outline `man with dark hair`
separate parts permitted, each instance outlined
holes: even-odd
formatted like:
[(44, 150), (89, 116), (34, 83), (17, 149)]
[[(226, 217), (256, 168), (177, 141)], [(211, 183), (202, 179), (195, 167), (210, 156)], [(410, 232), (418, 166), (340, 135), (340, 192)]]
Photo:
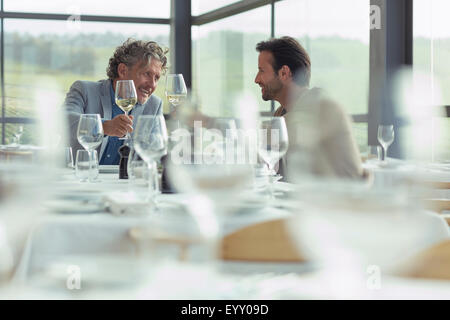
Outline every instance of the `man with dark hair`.
[[(108, 79), (96, 82), (86, 81), (78, 81), (74, 82), (66, 96), (65, 105), (69, 120), (70, 132), (70, 143), (74, 151), (82, 148), (77, 139), (77, 130), (80, 114), (100, 114), (102, 121), (105, 136), (99, 150), (99, 163), (106, 165), (118, 164), (120, 159), (118, 151), (123, 142), (119, 137), (123, 137), (127, 132), (132, 132), (138, 116), (142, 114), (162, 114), (162, 100), (158, 97), (152, 95), (156, 88), (160, 77), (167, 70), (167, 49), (162, 49), (155, 41), (144, 41), (129, 39), (117, 48), (109, 61), (107, 72)], [(122, 110), (115, 104), (115, 85), (118, 80), (133, 80), (137, 95), (137, 103), (131, 112), (127, 117)]]
[[(289, 137), (289, 149), (288, 154), (295, 150), (301, 149), (303, 158), (306, 154), (311, 159), (302, 159), (301, 164), (308, 167), (302, 169), (319, 176), (349, 178), (362, 178), (365, 174), (361, 165), (361, 161), (358, 148), (353, 137), (350, 119), (339, 105), (327, 96), (323, 90), (318, 88), (309, 88), (311, 73), (311, 62), (308, 54), (298, 41), (290, 37), (281, 37), (258, 43), (255, 49), (259, 52), (258, 63), (258, 72), (254, 81), (260, 86), (263, 100), (274, 100), (280, 102), (280, 107), (275, 111), (274, 116), (283, 116), (286, 121)], [(286, 158), (281, 163), (281, 170), (286, 169), (290, 173), (299, 169), (287, 167)]]

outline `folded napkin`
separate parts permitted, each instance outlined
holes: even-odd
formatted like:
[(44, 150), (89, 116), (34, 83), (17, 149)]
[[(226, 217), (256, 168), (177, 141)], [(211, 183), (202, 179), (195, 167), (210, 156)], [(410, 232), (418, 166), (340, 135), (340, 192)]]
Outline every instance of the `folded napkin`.
[(108, 193), (103, 197), (103, 201), (108, 209), (109, 212), (116, 216), (142, 216), (146, 215), (151, 211), (153, 206), (147, 201), (146, 195), (133, 192), (116, 192), (112, 193)]

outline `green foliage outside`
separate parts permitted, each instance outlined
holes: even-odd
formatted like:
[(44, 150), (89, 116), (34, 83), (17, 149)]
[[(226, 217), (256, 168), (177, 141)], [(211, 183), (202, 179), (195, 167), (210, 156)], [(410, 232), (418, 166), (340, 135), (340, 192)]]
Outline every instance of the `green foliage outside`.
[[(56, 83), (61, 97), (61, 104), (71, 84), (76, 80), (90, 80), (95, 81), (106, 78), (106, 68), (110, 57), (115, 47), (128, 38), (123, 35), (106, 32), (102, 34), (81, 34), (69, 37), (53, 35), (44, 35), (37, 37), (15, 33), (5, 33), (5, 87), (6, 117), (34, 117), (36, 107), (42, 102), (35, 101), (33, 97), (36, 90), (50, 88)], [(217, 31), (193, 42), (193, 83), (194, 93), (200, 97), (203, 111), (215, 115), (226, 115), (233, 102), (232, 97), (244, 91), (253, 96), (261, 111), (270, 111), (270, 103), (262, 101), (259, 87), (253, 82), (257, 69), (257, 53), (255, 49), (256, 43), (269, 37), (264, 34), (249, 34), (230, 31)], [(351, 114), (367, 113), (369, 78), (369, 46), (357, 40), (336, 38), (299, 39), (310, 53), (312, 61), (312, 85), (324, 88)], [(435, 71), (443, 89), (444, 101), (450, 101), (450, 91), (444, 90), (450, 86), (450, 63), (447, 58), (450, 45), (450, 40), (439, 40), (435, 50)], [(429, 41), (425, 39), (415, 39), (414, 56), (415, 66), (429, 68)], [(450, 159), (450, 127), (447, 121), (440, 121), (442, 135), (437, 143), (439, 159)], [(354, 133), (361, 152), (367, 150), (367, 124), (354, 124)], [(165, 78), (161, 78), (156, 95), (164, 99), (164, 111), (169, 112), (168, 103), (164, 96)], [(22, 143), (34, 143), (32, 125), (26, 125)], [(6, 124), (6, 143), (11, 142), (12, 134), (16, 131), (17, 125)], [(169, 43), (167, 36), (154, 39), (165, 46)]]

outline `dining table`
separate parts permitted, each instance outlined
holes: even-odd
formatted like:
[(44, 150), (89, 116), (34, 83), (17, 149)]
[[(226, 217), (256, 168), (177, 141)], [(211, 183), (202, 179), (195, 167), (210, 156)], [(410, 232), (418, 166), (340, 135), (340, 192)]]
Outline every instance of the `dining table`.
[[(143, 181), (119, 179), (118, 167), (100, 166), (100, 174), (95, 182), (80, 182), (72, 168), (58, 169), (57, 176), (48, 187), (48, 195), (36, 209), (39, 214), (26, 238), (20, 258), (11, 281), (0, 286), (0, 298), (5, 299), (242, 299), (444, 299), (450, 298), (450, 281), (407, 278), (394, 275), (383, 275), (382, 287), (371, 288), (366, 285), (348, 290), (337, 290), (320, 271), (320, 264), (308, 261), (229, 261), (202, 257), (202, 244), (192, 245), (193, 258), (181, 261), (170, 254), (170, 248), (165, 252), (144, 252), (148, 248), (130, 235), (130, 231), (137, 228), (154, 231), (156, 226), (177, 235), (191, 235), (198, 230), (198, 219), (192, 211), (199, 208), (191, 205), (198, 200), (193, 194), (176, 193), (158, 194), (156, 206), (149, 205), (147, 200), (148, 188)], [(296, 198), (297, 185), (279, 181), (274, 184), (276, 199), (269, 199), (267, 194), (255, 189), (244, 192), (230, 204), (228, 216), (220, 231), (220, 239), (247, 226), (293, 217), (298, 209)], [(445, 220), (439, 214), (426, 212), (422, 221), (439, 231), (429, 238), (423, 247), (430, 246), (449, 238), (449, 229)], [(395, 169), (371, 164), (366, 166), (375, 176), (374, 186), (386, 181), (387, 172)], [(435, 173), (443, 182), (448, 176), (445, 169)], [(399, 164), (395, 168), (396, 174), (406, 169)], [(152, 239), (143, 238), (144, 242)]]

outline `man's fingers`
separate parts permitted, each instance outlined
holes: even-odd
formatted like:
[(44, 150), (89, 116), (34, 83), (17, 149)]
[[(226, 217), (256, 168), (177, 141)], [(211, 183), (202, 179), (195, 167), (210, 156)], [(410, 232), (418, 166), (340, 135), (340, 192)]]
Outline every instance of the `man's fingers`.
[(119, 127), (122, 133), (123, 132), (130, 132), (130, 134), (133, 130), (133, 129), (132, 125), (130, 125), (126, 123), (121, 123), (119, 126)]

